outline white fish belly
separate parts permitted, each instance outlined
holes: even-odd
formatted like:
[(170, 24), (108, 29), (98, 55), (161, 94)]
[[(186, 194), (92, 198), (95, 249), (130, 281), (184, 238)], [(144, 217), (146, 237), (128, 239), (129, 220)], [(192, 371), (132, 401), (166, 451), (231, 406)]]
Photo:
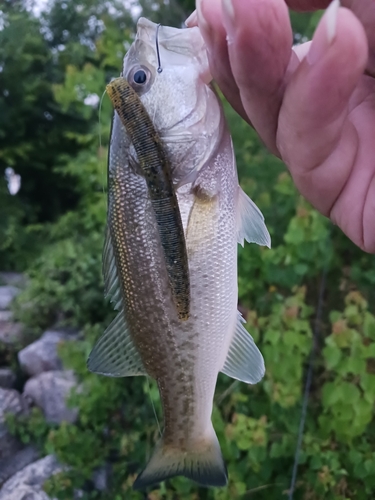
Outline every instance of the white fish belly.
[[(180, 208), (186, 232), (190, 279), (191, 302), (189, 319), (185, 322), (180, 322), (173, 335), (181, 358), (185, 367), (185, 378), (183, 390), (176, 383), (168, 384), (168, 399), (173, 405), (172, 409), (163, 408), (169, 416), (169, 423), (166, 427), (167, 440), (169, 435), (177, 447), (193, 448), (211, 438), (212, 432), (211, 415), (217, 376), (224, 363), (234, 331), (237, 317), (237, 253), (235, 203), (236, 176), (227, 171), (226, 185), (223, 194), (210, 200), (201, 200), (193, 194), (179, 196)], [(173, 377), (174, 360), (170, 359), (170, 376)], [(189, 212), (190, 218), (185, 217)], [(161, 395), (163, 400), (163, 389)]]

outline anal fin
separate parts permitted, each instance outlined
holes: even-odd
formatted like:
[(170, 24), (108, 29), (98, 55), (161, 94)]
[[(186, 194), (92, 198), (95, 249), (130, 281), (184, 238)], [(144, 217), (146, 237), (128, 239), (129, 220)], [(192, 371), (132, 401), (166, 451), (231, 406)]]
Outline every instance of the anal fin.
[(265, 367), (263, 357), (250, 334), (246, 330), (243, 325), (245, 321), (238, 311), (237, 321), (234, 335), (229, 349), (228, 354), (221, 372), (232, 378), (251, 384), (257, 383), (263, 378), (265, 371)]

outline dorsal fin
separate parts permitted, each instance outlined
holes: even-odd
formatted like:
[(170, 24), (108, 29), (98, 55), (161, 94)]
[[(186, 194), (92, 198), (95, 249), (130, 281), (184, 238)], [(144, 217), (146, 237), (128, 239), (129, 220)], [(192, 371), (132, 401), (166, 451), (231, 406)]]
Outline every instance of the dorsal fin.
[(255, 384), (263, 378), (265, 371), (264, 361), (262, 355), (251, 336), (244, 327), (243, 324), (245, 321), (240, 313), (238, 312), (235, 332), (229, 349), (228, 354), (221, 372), (232, 378), (251, 384)]
[(105, 288), (105, 297), (110, 299), (111, 303), (113, 303), (115, 311), (121, 309), (121, 292), (117, 269), (115, 259), (109, 228), (107, 227), (106, 231), (106, 235), (105, 242), (103, 250), (103, 259), (102, 270), (104, 278)]
[(258, 245), (271, 247), (271, 239), (264, 221), (264, 218), (261, 212), (255, 204), (240, 187), (238, 187), (237, 212), (237, 241), (244, 247), (244, 240), (250, 243), (257, 243)]
[(140, 375), (147, 375), (138, 351), (130, 335), (130, 331), (126, 320), (122, 302), (121, 291), (110, 233), (107, 227), (106, 238), (103, 253), (103, 271), (105, 283), (105, 293), (115, 304), (115, 309), (122, 309), (95, 345), (88, 359), (87, 366), (90, 371), (104, 375), (115, 377), (122, 377)]

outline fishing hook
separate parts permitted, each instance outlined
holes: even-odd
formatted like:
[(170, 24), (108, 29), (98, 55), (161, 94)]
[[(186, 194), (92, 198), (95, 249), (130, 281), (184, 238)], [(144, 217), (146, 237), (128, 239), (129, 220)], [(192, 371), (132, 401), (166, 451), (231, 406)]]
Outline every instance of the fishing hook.
[(159, 29), (161, 26), (160, 22), (157, 26), (156, 33), (156, 40), (155, 38), (156, 46), (156, 50), (157, 54), (158, 64), (157, 72), (160, 73), (164, 70), (162, 69), (161, 65), (160, 56), (158, 38)]

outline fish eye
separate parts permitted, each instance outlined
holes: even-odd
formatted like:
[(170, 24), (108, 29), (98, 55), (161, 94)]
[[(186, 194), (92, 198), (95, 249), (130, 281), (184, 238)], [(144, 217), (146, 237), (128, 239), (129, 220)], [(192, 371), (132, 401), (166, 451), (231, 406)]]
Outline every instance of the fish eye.
[(147, 92), (150, 88), (153, 82), (154, 78), (152, 73), (149, 68), (143, 65), (137, 65), (130, 69), (127, 75), (127, 79), (129, 83), (136, 92), (141, 95)]
[(142, 68), (134, 73), (133, 79), (134, 83), (139, 84), (144, 84), (146, 81), (147, 77), (146, 73)]

